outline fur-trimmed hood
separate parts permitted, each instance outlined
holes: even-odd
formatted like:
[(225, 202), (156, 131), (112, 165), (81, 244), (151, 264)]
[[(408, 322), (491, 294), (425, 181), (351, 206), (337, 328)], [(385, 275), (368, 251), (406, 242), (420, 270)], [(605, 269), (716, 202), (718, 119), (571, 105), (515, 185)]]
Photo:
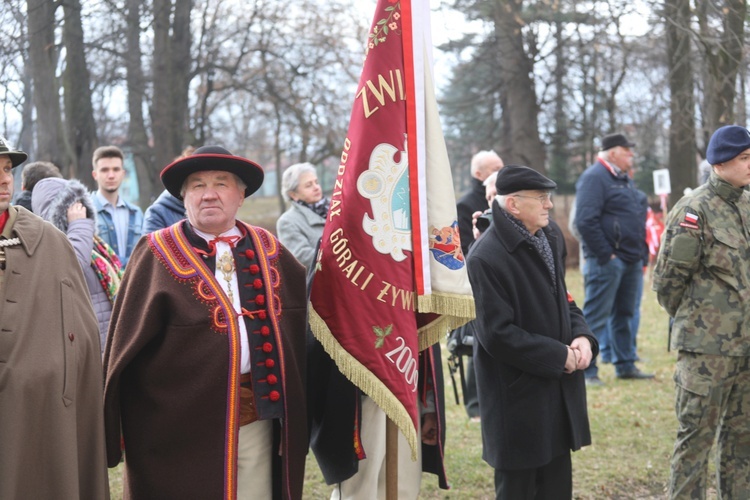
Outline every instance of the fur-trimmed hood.
[(44, 178), (33, 187), (31, 203), (33, 212), (49, 222), (62, 231), (67, 233), (68, 224), (67, 211), (74, 202), (81, 202), (86, 208), (87, 218), (96, 221), (96, 211), (89, 193), (85, 186), (76, 179), (68, 180), (60, 178)]

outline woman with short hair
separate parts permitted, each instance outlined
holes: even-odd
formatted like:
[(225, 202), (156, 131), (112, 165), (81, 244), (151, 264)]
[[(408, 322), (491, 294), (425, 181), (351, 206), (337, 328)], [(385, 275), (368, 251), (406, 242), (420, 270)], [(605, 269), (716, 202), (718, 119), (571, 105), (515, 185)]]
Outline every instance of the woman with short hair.
[(277, 220), (277, 236), (280, 242), (290, 250), (297, 259), (301, 263), (309, 270), (315, 259), (315, 251), (317, 244), (323, 233), (326, 217), (330, 204), (330, 199), (324, 196), (319, 184), (315, 167), (309, 163), (299, 163), (290, 166), (283, 172), (281, 193), (285, 200), (292, 202), (290, 208)]

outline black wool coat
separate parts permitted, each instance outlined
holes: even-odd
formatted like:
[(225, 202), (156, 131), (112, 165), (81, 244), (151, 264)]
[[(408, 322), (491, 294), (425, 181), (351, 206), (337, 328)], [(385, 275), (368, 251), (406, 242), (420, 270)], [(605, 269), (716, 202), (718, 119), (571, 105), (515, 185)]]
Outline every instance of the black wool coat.
[[(340, 372), (333, 361), (310, 331), (308, 331), (308, 383), (307, 390), (310, 433), (310, 447), (314, 453), (326, 483), (332, 485), (348, 479), (358, 472), (359, 460), (354, 445), (353, 435), (364, 425), (361, 419), (361, 391)], [(420, 353), (420, 368), (419, 389), (421, 394), (427, 384), (435, 390), (435, 401), (438, 424), (438, 445), (421, 444), (422, 456), (422, 471), (437, 475), (439, 488), (449, 489), (444, 464), (444, 448), (446, 432), (444, 390), (440, 343)]]
[(494, 468), (504, 470), (528, 469), (545, 465), (558, 456), (591, 443), (583, 371), (577, 371), (569, 375), (563, 373), (569, 345), (575, 337), (586, 336), (591, 342), (593, 355), (598, 354), (598, 344), (585, 322), (581, 311), (567, 292), (563, 265), (566, 252), (562, 232), (553, 221), (544, 230), (554, 254), (557, 288), (539, 253), (501, 213), (498, 204), (494, 202), (492, 224), (473, 246), (468, 257), (468, 270), (477, 308), (477, 326), (474, 358), (482, 423), (483, 459)]

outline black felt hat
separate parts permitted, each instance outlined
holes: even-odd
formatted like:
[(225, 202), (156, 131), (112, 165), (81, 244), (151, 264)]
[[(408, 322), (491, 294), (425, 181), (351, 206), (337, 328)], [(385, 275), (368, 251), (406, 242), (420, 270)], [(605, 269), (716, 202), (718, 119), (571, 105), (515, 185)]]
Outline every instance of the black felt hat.
[(635, 143), (630, 142), (623, 134), (611, 134), (602, 138), (601, 143), (601, 151), (605, 151), (613, 148), (619, 146), (630, 148), (635, 146)]
[(14, 168), (19, 165), (28, 159), (28, 156), (25, 152), (15, 149), (4, 137), (0, 136), (0, 155), (7, 155), (10, 159)]
[(498, 172), (496, 180), (497, 195), (505, 195), (524, 190), (542, 190), (546, 191), (556, 189), (557, 185), (554, 181), (546, 177), (537, 171), (525, 166), (513, 165), (507, 165)]
[(172, 195), (181, 200), (183, 199), (180, 192), (185, 180), (190, 174), (200, 171), (226, 171), (235, 174), (246, 184), (245, 197), (249, 196), (260, 188), (263, 182), (264, 176), (263, 169), (256, 163), (242, 157), (234, 155), (224, 148), (219, 146), (204, 146), (195, 150), (193, 154), (176, 160), (164, 168), (161, 173), (161, 179), (164, 186)]

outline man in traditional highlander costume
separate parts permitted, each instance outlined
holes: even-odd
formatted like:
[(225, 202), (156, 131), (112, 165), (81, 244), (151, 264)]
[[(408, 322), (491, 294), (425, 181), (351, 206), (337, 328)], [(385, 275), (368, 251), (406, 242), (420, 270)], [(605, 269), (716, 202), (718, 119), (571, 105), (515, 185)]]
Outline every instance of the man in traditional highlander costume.
[(257, 190), (264, 179), (261, 167), (220, 147), (205, 146), (167, 166), (160, 175), (167, 191), (184, 201), (188, 218), (142, 239), (133, 252), (114, 306), (105, 355), (105, 420), (109, 466), (115, 466), (121, 459), (121, 429), (125, 455), (125, 498), (301, 498), (305, 459), (308, 443), (304, 389), (306, 308), (305, 269), (269, 232), (236, 220), (236, 215), (245, 198)]

